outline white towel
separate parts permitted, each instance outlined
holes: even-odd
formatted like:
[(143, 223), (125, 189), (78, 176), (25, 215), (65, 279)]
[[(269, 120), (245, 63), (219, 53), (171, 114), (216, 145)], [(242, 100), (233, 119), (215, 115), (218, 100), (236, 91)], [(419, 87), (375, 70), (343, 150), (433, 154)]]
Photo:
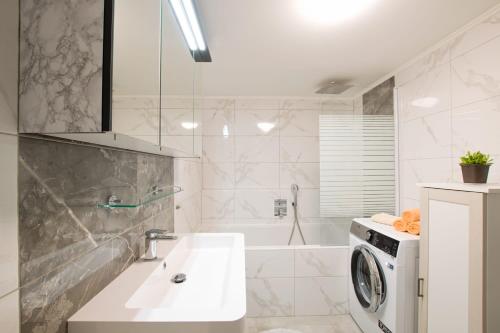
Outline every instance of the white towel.
[(373, 215), (371, 218), (373, 221), (374, 222), (388, 225), (393, 226), (394, 222), (398, 219), (400, 219), (399, 217), (395, 216), (385, 213), (380, 213)]

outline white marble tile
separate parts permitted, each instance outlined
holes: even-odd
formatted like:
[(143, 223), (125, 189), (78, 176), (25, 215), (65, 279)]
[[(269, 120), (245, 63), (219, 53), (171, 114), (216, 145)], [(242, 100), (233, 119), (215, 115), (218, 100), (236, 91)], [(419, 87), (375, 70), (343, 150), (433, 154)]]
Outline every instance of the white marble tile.
[(322, 113), (325, 112), (340, 112), (342, 113), (346, 112), (348, 113), (352, 113), (354, 109), (354, 104), (352, 99), (343, 100), (339, 99), (326, 99), (321, 101), (321, 109)]
[(450, 89), (451, 85), (450, 68), (448, 64), (437, 67), (425, 73), (417, 78), (401, 86), (398, 90), (399, 112), (398, 116), (400, 121), (406, 121), (449, 109), (451, 108), (450, 101), (451, 92)]
[[(194, 152), (194, 137), (191, 135), (162, 135), (160, 138), (162, 147), (167, 147), (173, 149), (192, 155)], [(156, 144), (157, 136), (142, 137), (134, 136), (137, 138), (146, 138), (151, 142)]]
[(234, 188), (235, 182), (235, 171), (234, 163), (228, 162), (221, 163), (209, 162), (207, 161), (203, 163), (203, 189), (230, 189)]
[(280, 188), (289, 189), (292, 184), (297, 184), (301, 188), (319, 188), (319, 171), (320, 173), (319, 163), (281, 163), (280, 166)]
[(396, 88), (435, 68), (441, 65), (448, 63), (450, 60), (450, 43), (446, 43), (429, 53), (417, 59), (412, 63), (408, 66), (400, 71), (395, 75), (395, 82)]
[(235, 117), (235, 134), (238, 135), (275, 136), (279, 134), (279, 117), (280, 113), (279, 108), (274, 109), (245, 109), (237, 110)]
[[(193, 108), (188, 109), (161, 109), (161, 131), (162, 135), (191, 135), (198, 134), (198, 135), (202, 133), (202, 125), (199, 121), (195, 121), (194, 117)], [(191, 128), (190, 126), (195, 126), (195, 128)]]
[(319, 162), (319, 137), (281, 137), (280, 140), (280, 161), (288, 163), (305, 162)]
[(275, 110), (280, 108), (282, 100), (279, 98), (267, 98), (259, 97), (251, 98), (253, 97), (246, 98), (245, 97), (236, 99), (236, 110), (243, 110), (247, 109), (252, 110)]
[(203, 190), (202, 201), (202, 213), (203, 219), (213, 219), (232, 220), (234, 217), (235, 201), (234, 190)]
[(18, 287), (18, 204), (17, 175), (18, 145), (16, 136), (10, 135), (0, 134), (0, 150), (2, 154), (0, 165), (1, 174), (0, 175), (0, 184), (1, 188), (0, 195), (0, 272), (0, 296), (12, 291)]
[(235, 161), (241, 163), (250, 162), (254, 163), (263, 162), (279, 162), (279, 138), (275, 137), (241, 136), (237, 136), (235, 139)]
[(144, 108), (124, 108), (122, 109), (114, 109), (113, 128), (114, 131), (131, 136), (158, 136), (159, 131), (158, 120), (160, 115), (158, 109)]
[(294, 249), (290, 247), (286, 249), (282, 248), (268, 249), (246, 249), (246, 274), (247, 278), (260, 278), (283, 277), (294, 277)]
[(500, 98), (498, 97), (492, 99), (469, 104), (462, 107), (453, 109), (452, 114), (453, 136), (452, 140), (453, 144), (453, 157), (457, 158), (469, 150), (473, 151), (480, 150), (492, 155), (500, 155)]
[(217, 162), (233, 162), (234, 156), (234, 137), (230, 136), (226, 137), (220, 136), (203, 136), (203, 157), (204, 161)]
[(290, 316), (294, 314), (293, 304), (294, 302), (294, 278), (268, 278), (266, 279), (247, 279), (247, 316), (251, 317), (264, 316), (270, 317), (275, 316)]
[(197, 101), (191, 96), (167, 96), (163, 95), (161, 101), (161, 107), (167, 109), (183, 109), (192, 108), (196, 105)]
[[(315, 218), (320, 217), (320, 189), (299, 188), (297, 195), (297, 202), (298, 200), (297, 211), (299, 218)], [(293, 208), (292, 204), (293, 200), (293, 195), (290, 188), (281, 188), (281, 198), (287, 199), (288, 211), (289, 212), (287, 220), (292, 222), (293, 216)]]
[(235, 105), (235, 99), (231, 98), (203, 98), (199, 103), (200, 108), (205, 110), (209, 109), (222, 110), (227, 110), (234, 109)]
[(205, 109), (202, 111), (203, 115), (203, 135), (215, 135), (219, 136), (230, 135), (234, 134), (234, 105), (230, 104), (228, 105), (224, 105), (220, 108)]
[(269, 317), (247, 318), (246, 323), (247, 329), (245, 333), (261, 333), (270, 330), (282, 329), (295, 330), (302, 333), (362, 333), (362, 332), (353, 320), (350, 315), (336, 315), (334, 316), (304, 316), (282, 317)]
[(0, 82), (0, 132), (13, 133), (17, 133), (18, 129), (17, 105), (18, 97), (18, 50), (19, 36), (18, 34), (19, 2), (15, 0), (5, 0), (0, 2), (0, 45), (3, 45), (0, 49)]
[(445, 157), (449, 157), (451, 153), (451, 111), (444, 111), (435, 114), (400, 123), (399, 135), (400, 145), (400, 159), (406, 159), (437, 158)]
[(500, 54), (500, 36), (457, 58), (452, 61), (452, 106), (457, 107), (474, 102), (500, 95), (500, 66), (496, 54)]
[(20, 332), (20, 326), (19, 293), (17, 291), (9, 295), (0, 299), (0, 332), (7, 333), (16, 333)]
[(279, 190), (235, 190), (235, 217), (237, 221), (240, 218), (249, 218), (258, 219), (263, 218), (267, 219), (274, 218), (274, 200), (280, 198), (280, 194)]
[(443, 158), (439, 159), (403, 160), (400, 164), (400, 189), (402, 197), (418, 199), (420, 195), (419, 189), (416, 185), (417, 183), (430, 182), (448, 182), (452, 181), (452, 164), (453, 162), (451, 158)]
[(298, 110), (292, 109), (282, 109), (280, 113), (280, 137), (289, 136), (319, 136), (319, 118), (320, 110), (303, 109)]
[(202, 164), (199, 159), (185, 158), (174, 158), (174, 184), (178, 186), (182, 187), (183, 191), (175, 195), (175, 200), (182, 200), (183, 196), (190, 196), (191, 194), (200, 192), (202, 188)]
[(279, 164), (275, 163), (235, 163), (234, 168), (235, 180), (234, 184), (236, 189), (272, 189), (279, 188)]
[(295, 279), (295, 315), (327, 315), (346, 314), (348, 311), (348, 288), (347, 277), (305, 277)]
[(451, 58), (453, 59), (471, 50), (500, 35), (500, 11), (497, 11), (481, 22), (477, 24), (463, 33), (454, 40), (451, 46)]
[(303, 99), (299, 98), (286, 98), (282, 101), (281, 108), (284, 110), (321, 110), (322, 104), (322, 103), (321, 99), (317, 98), (310, 98), (312, 99), (306, 98)]
[(174, 216), (174, 233), (189, 233), (198, 232), (201, 226), (202, 220), (202, 196), (201, 192), (193, 194), (186, 198), (181, 202), (176, 201), (175, 205)]
[(319, 247), (304, 248), (300, 247), (295, 250), (295, 277), (317, 277), (340, 276), (348, 276), (348, 247)]

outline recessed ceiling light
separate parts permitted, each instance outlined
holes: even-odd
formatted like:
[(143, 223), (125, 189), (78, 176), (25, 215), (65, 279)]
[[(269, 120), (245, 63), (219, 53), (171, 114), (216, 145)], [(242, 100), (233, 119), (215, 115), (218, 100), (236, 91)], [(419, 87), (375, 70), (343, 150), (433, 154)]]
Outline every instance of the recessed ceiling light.
[(275, 126), (275, 124), (274, 123), (266, 122), (261, 122), (257, 124), (257, 127), (262, 131), (266, 133), (272, 130)]
[(182, 121), (181, 126), (184, 128), (189, 130), (194, 129), (196, 129), (198, 127), (198, 123), (194, 122), (183, 122)]
[(309, 20), (315, 23), (326, 24), (342, 22), (358, 15), (377, 0), (298, 0), (298, 8), (300, 13)]
[(423, 108), (431, 108), (435, 106), (439, 103), (439, 99), (435, 97), (421, 97), (423, 98), (419, 98), (412, 101), (411, 104), (412, 105), (416, 107)]

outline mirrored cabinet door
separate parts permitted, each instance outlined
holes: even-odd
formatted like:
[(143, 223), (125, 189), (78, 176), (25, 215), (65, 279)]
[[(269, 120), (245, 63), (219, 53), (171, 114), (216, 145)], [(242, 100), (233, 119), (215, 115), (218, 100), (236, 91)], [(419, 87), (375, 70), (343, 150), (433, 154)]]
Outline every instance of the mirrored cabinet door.
[(160, 143), (163, 148), (171, 150), (175, 154), (193, 156), (194, 150), (194, 134), (201, 130), (201, 123), (199, 119), (195, 119), (194, 115), (195, 101), (194, 97), (195, 91), (196, 65), (184, 38), (169, 1), (163, 0), (162, 5), (162, 13), (161, 86), (161, 118)]
[(112, 131), (156, 145), (160, 144), (159, 134), (160, 128), (160, 93), (161, 47), (162, 17), (161, 12), (162, 0), (115, 0), (114, 19), (113, 62)]

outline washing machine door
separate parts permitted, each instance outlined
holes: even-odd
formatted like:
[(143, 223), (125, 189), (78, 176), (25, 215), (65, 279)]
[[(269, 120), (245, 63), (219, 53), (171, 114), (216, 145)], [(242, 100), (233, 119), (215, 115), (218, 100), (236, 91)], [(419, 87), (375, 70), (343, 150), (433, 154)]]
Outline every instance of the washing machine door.
[(362, 245), (355, 247), (355, 248), (352, 254), (351, 261), (351, 275), (355, 293), (359, 302), (365, 310), (372, 313), (376, 312), (385, 300), (386, 294), (386, 284), (382, 269), (376, 257), (370, 249), (367, 246)]

